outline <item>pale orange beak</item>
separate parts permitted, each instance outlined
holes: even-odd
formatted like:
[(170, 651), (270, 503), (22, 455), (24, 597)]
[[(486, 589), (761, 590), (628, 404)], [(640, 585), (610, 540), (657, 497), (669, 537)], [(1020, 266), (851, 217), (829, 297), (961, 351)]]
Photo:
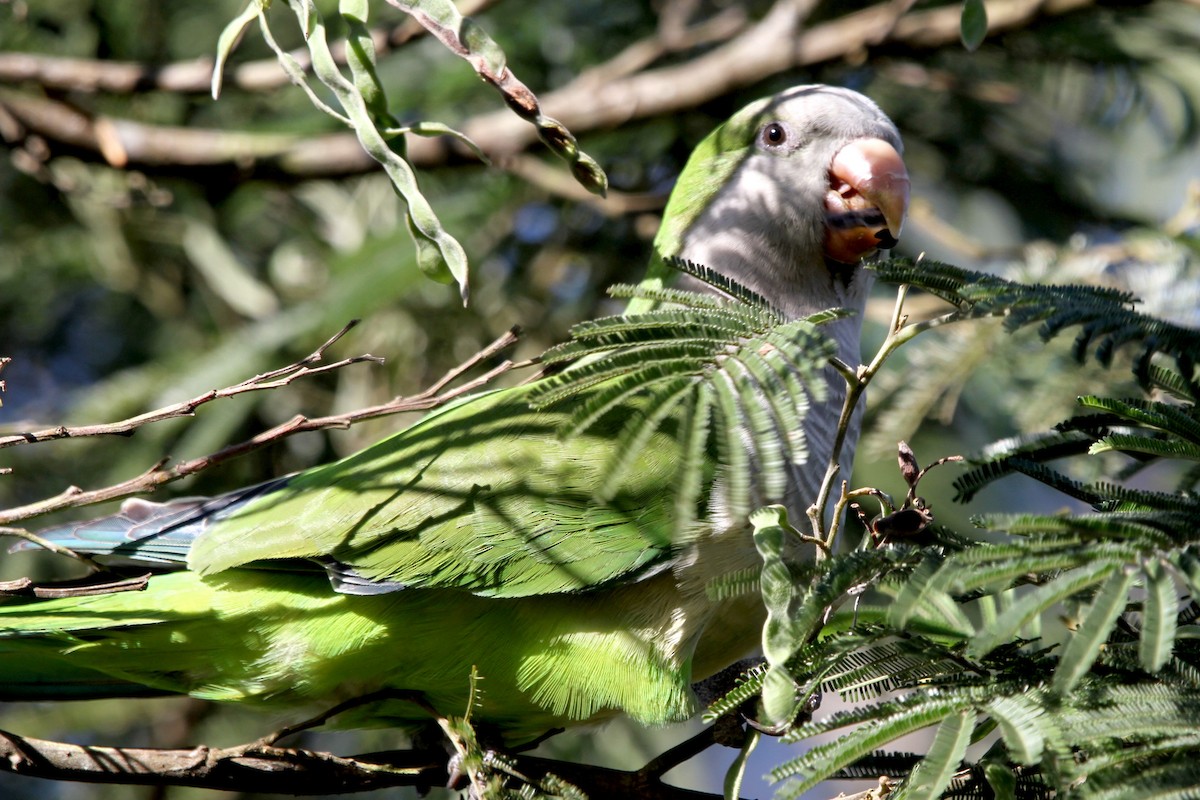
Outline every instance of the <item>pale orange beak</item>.
[(825, 255), (835, 261), (852, 265), (877, 250), (894, 247), (901, 232), (909, 203), (910, 183), (907, 171), (901, 156), (893, 146), (884, 140), (871, 138), (853, 141), (836, 154), (829, 168), (830, 188), (826, 194), (827, 227), (824, 244)]

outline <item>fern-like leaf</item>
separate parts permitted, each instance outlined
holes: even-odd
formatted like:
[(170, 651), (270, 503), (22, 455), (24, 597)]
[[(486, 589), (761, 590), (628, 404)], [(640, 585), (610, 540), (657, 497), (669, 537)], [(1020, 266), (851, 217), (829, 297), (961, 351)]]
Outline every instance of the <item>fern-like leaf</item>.
[(939, 725), (925, 757), (912, 772), (899, 791), (892, 796), (897, 800), (936, 800), (951, 783), (971, 741), (976, 714), (973, 710), (965, 709), (949, 715)]
[(674, 501), (678, 525), (686, 529), (697, 517), (705, 487), (715, 481), (721, 505), (731, 518), (743, 517), (756, 505), (782, 501), (796, 469), (807, 457), (803, 417), (813, 401), (822, 399), (824, 382), (820, 373), (836, 350), (831, 340), (821, 334), (816, 325), (842, 316), (836, 309), (816, 315), (810, 320), (788, 320), (765, 299), (733, 280), (693, 263), (675, 260), (670, 263), (720, 294), (641, 286), (618, 286), (613, 295), (653, 300), (659, 306), (641, 315), (604, 317), (574, 326), (571, 340), (548, 351), (542, 358), (549, 365), (568, 364), (564, 371), (540, 381), (530, 393), (533, 407), (546, 408), (569, 401), (574, 405), (561, 435), (579, 435), (620, 410), (631, 415), (622, 427), (601, 495), (612, 494), (628, 464), (632, 463), (656, 431), (670, 430), (681, 446)]
[(1146, 596), (1143, 606), (1143, 616), (1139, 647), (1139, 655), (1142, 667), (1149, 673), (1156, 673), (1164, 666), (1171, 654), (1174, 644), (1178, 618), (1176, 589), (1174, 581), (1158, 560), (1147, 562), (1144, 571), (1146, 582)]
[(968, 647), (968, 654), (978, 657), (990, 653), (993, 649), (1014, 639), (1031, 618), (1067, 598), (1078, 594), (1098, 584), (1116, 571), (1116, 566), (1107, 562), (1100, 562), (1068, 572), (1026, 594), (999, 616), (993, 624), (978, 632)]
[(1123, 570), (1112, 572), (1098, 592), (1081, 625), (1067, 644), (1054, 677), (1053, 686), (1060, 693), (1070, 692), (1090, 669), (1113, 627), (1118, 616), (1125, 608), (1128, 593), (1135, 576)]
[(1002, 316), (1007, 329), (1013, 330), (1040, 322), (1038, 334), (1047, 341), (1068, 327), (1080, 328), (1073, 347), (1075, 357), (1082, 362), (1093, 347), (1094, 356), (1102, 364), (1110, 364), (1115, 351), (1128, 344), (1139, 343), (1142, 349), (1135, 359), (1134, 371), (1145, 388), (1153, 381), (1150, 359), (1158, 352), (1173, 357), (1187, 394), (1194, 396), (1200, 392), (1194, 376), (1195, 368), (1194, 354), (1200, 351), (1200, 331), (1182, 327), (1133, 310), (1134, 297), (1129, 293), (1104, 287), (1076, 285), (1021, 284), (988, 274), (966, 270), (931, 260), (892, 259), (875, 264), (873, 268), (882, 281), (910, 285), (927, 291), (955, 305), (964, 317)]
[(1200, 422), (1194, 414), (1194, 407), (1179, 407), (1174, 405), (1137, 398), (1108, 398), (1086, 395), (1076, 400), (1081, 406), (1091, 409), (1097, 409), (1145, 427), (1156, 429), (1195, 443), (1200, 443)]
[(784, 737), (784, 741), (796, 741), (829, 731), (855, 727), (831, 742), (813, 747), (805, 753), (775, 768), (769, 775), (773, 781), (793, 780), (776, 796), (794, 799), (831, 775), (904, 735), (939, 723), (951, 715), (964, 713), (979, 704), (983, 696), (995, 687), (990, 688), (923, 691), (914, 692), (899, 700), (881, 703), (833, 715), (826, 719), (805, 724)]

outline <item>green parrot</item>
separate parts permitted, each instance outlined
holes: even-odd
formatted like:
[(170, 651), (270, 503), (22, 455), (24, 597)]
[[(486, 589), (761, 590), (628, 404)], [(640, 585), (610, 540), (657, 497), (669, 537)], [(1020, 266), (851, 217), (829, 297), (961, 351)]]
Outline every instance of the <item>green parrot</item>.
[[(714, 579), (761, 565), (745, 521), (727, 513), (720, 490), (708, 485), (698, 524), (675, 525), (675, 465), (680, 446), (665, 426), (638, 455), (613, 492), (598, 494), (623, 409), (576, 437), (558, 435), (572, 404), (535, 410), (529, 402), (535, 383), (473, 395), (346, 459), (214, 498), (153, 503), (131, 499), (113, 516), (53, 529), (45, 537), (102, 560), (150, 565), (155, 571), (145, 591), (10, 602), (0, 607), (0, 701), (55, 700), (180, 694), (277, 710), (322, 708), (387, 689), (396, 694), (338, 718), (345, 725), (419, 726), (430, 714), (461, 715), (468, 706), (473, 670), (482, 680), (472, 715), (514, 745), (555, 729), (624, 713), (645, 724), (684, 720), (697, 710), (691, 686), (752, 652), (760, 641), (763, 612), (757, 597), (717, 601), (705, 590)], [(703, 140), (690, 158), (667, 205), (646, 281), (656, 287), (678, 276), (663, 260), (677, 256), (703, 265), (758, 292), (793, 319), (836, 306), (856, 313), (826, 326), (845, 360), (857, 364), (859, 331), (870, 275), (857, 266), (864, 256), (895, 244), (905, 216), (909, 187), (896, 128), (874, 103), (851, 90), (817, 85), (796, 87), (746, 106)], [(842, 396), (832, 371), (828, 393), (805, 417), (810, 460), (793, 472), (786, 503), (799, 515), (812, 500), (828, 457)], [(850, 464), (855, 436), (851, 434), (840, 462)], [(627, 313), (643, 313), (652, 304), (634, 300)]]

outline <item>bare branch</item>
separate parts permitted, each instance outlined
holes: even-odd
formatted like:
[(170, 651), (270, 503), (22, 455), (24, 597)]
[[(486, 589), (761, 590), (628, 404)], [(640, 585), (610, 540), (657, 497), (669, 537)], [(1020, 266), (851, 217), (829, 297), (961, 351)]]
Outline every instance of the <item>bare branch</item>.
[[(78, 553), (71, 549), (48, 540), (28, 530), (6, 526), (0, 526), (0, 534), (14, 536), (55, 554), (71, 558), (83, 564), (93, 573), (100, 573), (104, 567), (89, 556)], [(22, 593), (25, 589), (29, 589), (32, 593), (32, 584), (25, 586), (19, 585), (20, 581), (5, 584), (8, 588), (0, 590), (0, 594)], [(79, 487), (69, 487), (66, 493), (80, 493)]]
[[(224, 748), (197, 747), (192, 749), (126, 748), (75, 745), (23, 737), (0, 730), (0, 770), (41, 778), (96, 783), (179, 785), (242, 791), (262, 791), (302, 795), (354, 792), (390, 786), (430, 786), (447, 781), (447, 752), (408, 750), (343, 757), (329, 753), (276, 746), (279, 739), (318, 727), (345, 710), (384, 700), (397, 699), (414, 703), (435, 718), (437, 714), (417, 692), (383, 690), (345, 701), (310, 719), (287, 726), (247, 744)], [(642, 798), (650, 800), (718, 800), (716, 795), (672, 787), (661, 782), (662, 775), (717, 743), (711, 726), (654, 759), (637, 772), (554, 761), (537, 757), (504, 755), (495, 761), (502, 766), (515, 761), (518, 771), (501, 766), (502, 771), (525, 782), (536, 784), (552, 774), (585, 788), (591, 796)]]
[[(867, 49), (885, 43), (897, 43), (920, 49), (934, 48), (958, 41), (960, 8), (956, 5), (904, 14), (907, 3), (884, 2), (808, 28), (805, 24), (813, 3), (808, 0), (780, 0), (761, 21), (722, 45), (688, 62), (643, 72), (598, 88), (582, 78), (543, 96), (543, 107), (576, 133), (617, 124), (626, 120), (670, 113), (701, 104), (738, 87), (745, 86), (790, 69), (861, 55)], [(1093, 0), (994, 0), (987, 4), (990, 36), (1029, 22), (1039, 15), (1058, 15), (1091, 5)], [(492, 144), (499, 139), (508, 145), (528, 143), (528, 138), (521, 138), (515, 121), (491, 115), (461, 126), (466, 133), (492, 155), (504, 152)]]
[(209, 391), (190, 399), (112, 423), (80, 426), (58, 426), (0, 437), (0, 448), (31, 444), (58, 439), (115, 435), (128, 436), (142, 426), (164, 420), (194, 415), (197, 408), (212, 401), (251, 392), (275, 389), (289, 384), (300, 378), (340, 369), (348, 365), (365, 362), (383, 363), (384, 359), (368, 354), (360, 355), (317, 367), (310, 366), (321, 361), (327, 349), (358, 324), (358, 320), (353, 320), (306, 358), (285, 367), (264, 373), (226, 388)]
[[(40, 54), (0, 52), (0, 83), (34, 82), (47, 90), (123, 94), (150, 91), (208, 94), (211, 89), (213, 58), (207, 57), (161, 65), (50, 56)], [(253, 92), (268, 91), (289, 85), (290, 79), (274, 57), (245, 63), (226, 69), (225, 85)], [(425, 29), (411, 18), (389, 29), (375, 28), (370, 33), (376, 52), (381, 56), (426, 35)], [(463, 14), (477, 14), (495, 4), (496, 0), (460, 0), (459, 5)], [(290, 56), (306, 70), (312, 67), (308, 48), (299, 48), (290, 52)], [(341, 64), (345, 64), (345, 42), (339, 42), (333, 48), (334, 58)]]
[[(764, 19), (749, 27), (726, 24), (735, 37), (695, 58), (677, 65), (628, 72), (655, 58), (664, 45), (648, 43), (646, 53), (630, 55), (630, 49), (541, 98), (541, 108), (576, 134), (691, 108), (733, 90), (791, 69), (860, 56), (872, 47), (891, 42), (922, 51), (958, 41), (960, 9), (956, 4), (906, 13), (908, 2), (885, 2), (809, 27), (804, 26), (811, 0), (780, 0)], [(11, 144), (33, 134), (77, 149), (100, 160), (105, 152), (130, 166), (168, 168), (225, 165), (247, 173), (258, 171), (292, 179), (360, 174), (376, 169), (376, 162), (363, 151), (353, 133), (303, 137), (149, 125), (131, 120), (93, 117), (54, 100), (5, 89), (0, 92), (0, 132)], [(496, 159), (522, 151), (538, 140), (536, 131), (506, 110), (473, 117), (457, 127)], [(1027, 24), (1038, 16), (1061, 15), (1094, 5), (1094, 0), (993, 0), (987, 4), (990, 36)], [(446, 139), (408, 138), (408, 158), (418, 168), (460, 162), (470, 156), (461, 146)], [(711, 41), (698, 26), (693, 42)]]
[(58, 780), (131, 785), (179, 785), (218, 789), (308, 795), (328, 794), (405, 785), (426, 785), (445, 781), (445, 755), (409, 751), (348, 758), (304, 750), (246, 745), (229, 748), (198, 747), (187, 749), (125, 748), (75, 745), (31, 738), (0, 731), (0, 769), (22, 775)]
[(589, 82), (597, 86), (621, 79), (645, 69), (666, 55), (686, 51), (700, 46), (717, 43), (729, 39), (743, 31), (749, 23), (744, 9), (737, 6), (726, 9), (712, 17), (688, 27), (672, 16), (672, 6), (663, 9), (659, 31), (655, 35), (631, 44), (608, 61), (590, 68), (583, 72), (573, 81), (571, 85), (583, 85)]
[(25, 594), (33, 585), (33, 581), (27, 577), (23, 577), (13, 580), (0, 582), (0, 595), (8, 596)]
[(62, 581), (49, 585), (37, 585), (28, 577), (0, 583), (0, 595), (9, 596), (29, 596), (41, 599), (50, 599), (87, 596), (133, 591), (143, 591), (148, 587), (151, 574), (146, 573), (132, 577), (91, 576), (75, 581)]
[[(514, 328), (498, 338), (425, 391), (412, 396), (399, 396), (386, 403), (339, 414), (313, 418), (301, 415), (242, 442), (228, 446), (216, 452), (168, 466), (167, 460), (161, 461), (134, 478), (99, 489), (85, 491), (77, 487), (70, 487), (59, 494), (30, 504), (0, 511), (0, 526), (10, 526), (16, 522), (69, 508), (105, 502), (153, 491), (162, 485), (202, 471), (299, 433), (334, 428), (347, 428), (360, 421), (407, 412), (424, 411), (437, 407), (481, 387), (516, 365), (507, 360), (477, 378), (447, 390), (446, 386), (477, 365), (516, 342), (519, 331)], [(212, 391), (201, 396), (207, 402), (216, 397), (284, 385), (299, 376), (312, 374), (326, 368), (310, 369), (305, 365), (309, 360), (322, 355), (325, 348), (344, 333), (345, 329), (308, 357), (290, 367), (263, 374), (271, 379), (265, 387), (254, 383), (257, 378), (226, 389)], [(188, 402), (134, 417), (138, 426), (159, 420), (188, 415)], [(126, 421), (108, 426), (90, 426), (90, 430), (110, 428), (90, 435), (119, 432)], [(27, 538), (33, 535), (18, 529), (12, 532)], [(342, 360), (339, 365), (374, 357)], [(50, 429), (76, 431), (81, 429)]]
[(589, 192), (563, 171), (532, 155), (516, 154), (504, 158), (498, 166), (529, 184), (537, 187), (550, 194), (588, 205), (608, 217), (618, 217), (631, 213), (661, 209), (666, 202), (666, 195), (657, 193), (628, 193), (610, 189), (603, 198)]
[[(82, 782), (133, 785), (177, 785), (234, 791), (302, 795), (336, 794), (399, 786), (428, 786), (446, 783), (446, 756), (444, 752), (396, 751), (343, 757), (324, 752), (250, 744), (227, 748), (196, 747), (189, 749), (129, 748), (76, 745), (20, 736), (0, 730), (0, 770), (31, 777)], [(534, 781), (552, 773), (584, 788), (591, 796), (651, 800), (719, 800), (717, 795), (668, 786), (647, 770), (632, 772), (525, 756), (516, 758), (522, 773)]]

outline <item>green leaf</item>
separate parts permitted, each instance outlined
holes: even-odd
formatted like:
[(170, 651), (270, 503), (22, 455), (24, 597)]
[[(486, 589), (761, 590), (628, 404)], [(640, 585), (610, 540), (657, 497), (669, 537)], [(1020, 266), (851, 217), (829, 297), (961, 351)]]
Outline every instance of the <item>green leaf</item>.
[(1016, 777), (1012, 769), (1005, 764), (990, 761), (984, 765), (984, 774), (986, 782), (992, 790), (994, 796), (993, 800), (1016, 800)]
[(792, 662), (801, 674), (812, 674), (823, 690), (836, 692), (845, 702), (867, 702), (886, 692), (908, 689), (963, 674), (963, 660), (957, 650), (925, 636), (910, 634), (898, 639), (883, 639), (892, 634), (886, 629), (867, 624), (846, 633), (829, 634), (827, 626), (820, 641), (804, 648)]
[(427, 138), (432, 137), (449, 136), (465, 146), (485, 165), (491, 165), (491, 161), (479, 145), (466, 134), (444, 123), (433, 121), (415, 121), (399, 126), (386, 128), (381, 132), (389, 138), (410, 134)]
[(961, 16), (960, 27), (960, 37), (965, 48), (969, 51), (975, 51), (982, 43), (986, 37), (988, 30), (988, 21), (986, 8), (983, 0), (964, 0)]
[(730, 359), (725, 363), (736, 389), (739, 409), (754, 442), (752, 467), (762, 492), (771, 500), (782, 499), (786, 490), (790, 460), (787, 456), (787, 429), (773, 412), (777, 395), (771, 394), (767, 388), (757, 382), (755, 374), (739, 359)]
[(778, 312), (767, 299), (734, 279), (728, 277), (702, 264), (674, 256), (666, 259), (664, 263), (695, 278), (744, 305), (770, 309), (778, 315)]
[(1026, 594), (999, 615), (994, 624), (981, 630), (974, 636), (967, 649), (968, 656), (976, 658), (981, 657), (1015, 638), (1022, 627), (1031, 619), (1055, 604), (1100, 582), (1118, 567), (1108, 562), (1100, 562), (1087, 565), (1064, 574)]
[(1165, 403), (1135, 398), (1113, 398), (1085, 395), (1076, 399), (1081, 407), (1107, 412), (1130, 421), (1171, 433), (1195, 443), (1200, 443), (1200, 423), (1194, 416), (1194, 407), (1190, 406), (1184, 409)]
[[(787, 320), (758, 295), (727, 278), (717, 279), (704, 268), (684, 261), (673, 264), (705, 282), (719, 283), (724, 297), (691, 291), (620, 287), (612, 294), (651, 298), (671, 305), (637, 314), (605, 317), (573, 326), (571, 341), (550, 349), (541, 359), (548, 364), (573, 363), (565, 370), (539, 382), (529, 393), (531, 406), (541, 409), (574, 397), (577, 402), (560, 435), (570, 438), (609, 418), (617, 408), (629, 404), (684, 447), (677, 472), (677, 523), (686, 527), (697, 515), (702, 481), (719, 477), (719, 501), (729, 518), (743, 518), (755, 504), (783, 501), (796, 467), (808, 454), (803, 420), (813, 400), (824, 399), (823, 369), (835, 350), (833, 342), (808, 320)], [(678, 414), (649, 413), (668, 404), (679, 404)], [(651, 430), (627, 440), (640, 447)], [(612, 481), (621, 479), (614, 462), (609, 465)], [(838, 314), (825, 314), (820, 319), (835, 319)], [(702, 415), (694, 426), (690, 415)]]
[(783, 664), (771, 664), (764, 675), (761, 693), (764, 721), (773, 726), (780, 726), (790, 722), (800, 709), (798, 702), (797, 680)]
[(728, 769), (724, 780), (723, 793), (724, 800), (738, 800), (741, 796), (741, 788), (749, 758), (757, 747), (761, 737), (761, 732), (751, 727), (747, 727), (746, 738), (735, 759)]
[(1177, 371), (1151, 363), (1148, 369), (1148, 375), (1151, 386), (1161, 389), (1178, 399), (1193, 405), (1200, 401), (1200, 395), (1195, 390), (1194, 386)]
[(784, 737), (784, 741), (797, 741), (829, 728), (838, 729), (859, 720), (865, 720), (862, 724), (833, 741), (813, 747), (804, 754), (773, 769), (769, 776), (774, 782), (801, 775), (800, 780), (791, 783), (779, 793), (779, 797), (794, 798), (821, 782), (837, 771), (904, 735), (938, 723), (953, 714), (961, 713), (975, 705), (976, 697), (971, 691), (946, 692), (940, 691), (935, 694), (913, 694), (896, 703), (885, 703), (856, 714), (846, 714), (831, 720), (831, 724), (813, 723), (802, 726)]
[(972, 710), (965, 709), (947, 717), (939, 726), (927, 753), (910, 775), (901, 790), (892, 796), (897, 800), (936, 800), (950, 784), (955, 775), (971, 741), (976, 713)]
[(1045, 745), (1045, 739), (1039, 718), (1044, 714), (1044, 708), (1025, 693), (996, 698), (987, 704), (986, 709), (996, 723), (1010, 755), (1017, 763), (1029, 766), (1038, 764), (1042, 757)]
[[(1123, 538), (1139, 546), (1146, 544), (1156, 547), (1169, 547), (1174, 542), (1169, 533), (1173, 525), (1169, 517), (1159, 512), (1139, 512), (1124, 511), (1077, 514), (1015, 514), (990, 514), (973, 520), (977, 526), (987, 530), (1002, 531), (1023, 536), (1038, 537), (1034, 541), (1045, 543), (1059, 542), (1064, 549), (1098, 540)], [(1018, 547), (1012, 554), (1020, 554), (1024, 547)]]
[(1072, 348), (1074, 357), (1081, 363), (1094, 344), (1096, 361), (1107, 366), (1118, 349), (1139, 342), (1143, 350), (1134, 358), (1133, 371), (1143, 387), (1149, 386), (1153, 376), (1150, 360), (1157, 352), (1173, 356), (1182, 378), (1191, 389), (1190, 378), (1195, 372), (1194, 354), (1200, 351), (1200, 331), (1161, 320), (1134, 310), (1132, 294), (1109, 288), (1083, 285), (1023, 284), (927, 259), (914, 260), (900, 258), (871, 264), (881, 280), (921, 288), (947, 300), (959, 309), (951, 318), (1003, 317), (1005, 329), (1013, 331), (1036, 322), (1043, 322), (1038, 332), (1042, 339), (1048, 341), (1066, 328), (1075, 326), (1081, 329)]
[(727, 514), (736, 519), (742, 517), (750, 511), (751, 469), (750, 452), (745, 443), (749, 440), (749, 433), (739, 407), (737, 388), (726, 371), (718, 371), (711, 384), (715, 390), (714, 419), (719, 423), (715, 426), (718, 462), (721, 466), (720, 478), (722, 479)]
[(935, 560), (928, 560), (920, 565), (913, 573), (905, 578), (904, 585), (889, 607), (888, 623), (898, 628), (904, 628), (913, 616), (923, 611), (922, 617), (936, 619), (965, 637), (975, 634), (975, 628), (956, 602), (946, 593), (945, 588), (952, 572), (943, 568)]
[(1113, 627), (1117, 617), (1125, 608), (1127, 595), (1134, 580), (1134, 573), (1119, 568), (1112, 574), (1101, 588), (1091, 606), (1083, 616), (1083, 622), (1068, 641), (1053, 679), (1053, 687), (1060, 695), (1069, 693), (1090, 669)]
[(713, 406), (713, 391), (710, 385), (702, 383), (691, 398), (691, 404), (685, 416), (685, 427), (682, 439), (683, 448), (677, 474), (676, 517), (678, 528), (687, 528), (696, 518), (698, 502), (701, 496), (708, 465), (708, 446)]
[(1157, 673), (1168, 660), (1174, 647), (1178, 603), (1174, 581), (1161, 562), (1155, 560), (1145, 564), (1146, 591), (1139, 647), (1139, 658), (1144, 669), (1150, 673)]
[[(459, 242), (444, 229), (432, 207), (419, 189), (413, 169), (403, 156), (403, 139), (391, 145), (381, 130), (392, 124), (388, 118), (380, 119), (375, 112), (383, 104), (377, 95), (378, 80), (369, 61), (352, 59), (352, 71), (356, 82), (347, 79), (340, 70), (328, 46), (325, 26), (312, 0), (292, 0), (292, 7), (308, 30), (307, 42), (315, 75), (336, 97), (365, 151), (382, 166), (396, 191), (407, 203), (406, 220), (416, 248), (418, 265), (427, 276), (442, 282), (457, 282), (464, 301), (468, 298), (468, 267), (466, 254)], [(272, 44), (277, 56), (284, 52), (276, 44)], [(357, 54), (367, 59), (370, 53), (363, 51)]]
[(760, 583), (763, 600), (768, 615), (763, 631), (763, 652), (769, 665), (784, 664), (793, 653), (796, 645), (790, 625), (789, 612), (796, 588), (784, 557), (784, 542), (788, 523), (786, 510), (780, 504), (757, 509), (750, 516), (754, 543), (763, 561)]
[(476, 21), (462, 16), (451, 0), (389, 0), (390, 4), (409, 14), (452, 52), (467, 61), (482, 79), (500, 92), (510, 110), (536, 127), (539, 137), (554, 153), (568, 162), (572, 174), (580, 184), (597, 195), (604, 196), (607, 190), (607, 176), (595, 160), (579, 149), (575, 137), (558, 121), (543, 114), (536, 96), (509, 68), (504, 51)]
[(763, 652), (769, 666), (763, 682), (762, 696), (764, 713), (769, 724), (780, 724), (792, 719), (796, 709), (796, 681), (786, 666), (786, 662), (803, 642), (794, 627), (791, 614), (793, 603), (798, 593), (798, 587), (784, 558), (784, 542), (789, 527), (786, 510), (779, 504), (755, 510), (750, 516), (750, 522), (754, 529), (753, 540), (763, 562), (760, 584), (767, 617), (763, 627)]
[(1143, 435), (1119, 434), (1111, 434), (1100, 439), (1090, 447), (1088, 453), (1092, 455), (1108, 452), (1139, 453), (1162, 458), (1200, 461), (1200, 446), (1190, 442), (1175, 440), (1166, 440)]
[(388, 111), (386, 94), (378, 77), (374, 41), (368, 27), (369, 7), (367, 0), (339, 0), (339, 13), (346, 28), (346, 60), (351, 72), (354, 84), (364, 102), (376, 121), (388, 125), (396, 123)]
[(218, 38), (211, 83), (211, 94), (214, 100), (218, 99), (222, 90), (225, 64), (240, 40), (245, 30), (269, 4), (269, 0), (250, 0), (246, 7), (224, 28)]
[(614, 449), (614, 457), (605, 470), (605, 482), (599, 491), (599, 497), (610, 501), (618, 492), (631, 473), (630, 468), (651, 438), (661, 425), (691, 393), (693, 380), (687, 375), (668, 382), (664, 397), (660, 397), (652, 409), (640, 408), (633, 414), (620, 433)]

